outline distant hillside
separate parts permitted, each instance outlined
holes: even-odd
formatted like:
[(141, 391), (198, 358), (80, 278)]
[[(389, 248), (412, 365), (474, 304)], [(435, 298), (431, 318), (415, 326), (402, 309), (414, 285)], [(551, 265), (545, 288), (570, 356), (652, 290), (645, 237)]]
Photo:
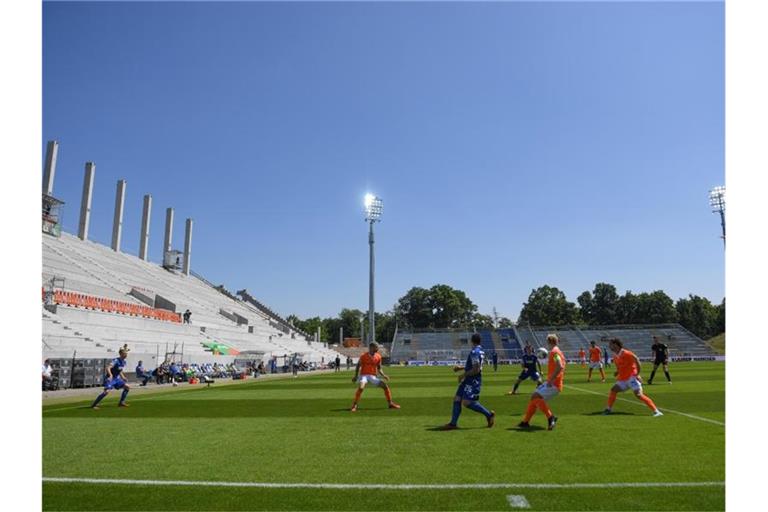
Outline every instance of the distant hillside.
[(715, 351), (720, 354), (725, 354), (725, 339), (726, 333), (721, 334), (706, 340), (706, 343)]

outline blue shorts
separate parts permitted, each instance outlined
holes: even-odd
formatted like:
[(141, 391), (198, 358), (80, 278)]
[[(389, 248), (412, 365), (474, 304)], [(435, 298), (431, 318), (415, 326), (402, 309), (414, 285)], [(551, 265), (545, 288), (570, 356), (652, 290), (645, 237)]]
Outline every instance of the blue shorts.
[(105, 390), (118, 389), (122, 388), (127, 384), (123, 380), (118, 377), (111, 379), (105, 376), (104, 382), (104, 386)]
[(540, 374), (537, 372), (530, 372), (527, 370), (523, 370), (519, 376), (518, 379), (522, 381), (527, 379), (530, 378), (535, 381), (539, 381), (540, 379)]
[(472, 379), (463, 381), (458, 387), (456, 392), (456, 396), (459, 396), (461, 399), (471, 401), (478, 401), (481, 389), (481, 381)]

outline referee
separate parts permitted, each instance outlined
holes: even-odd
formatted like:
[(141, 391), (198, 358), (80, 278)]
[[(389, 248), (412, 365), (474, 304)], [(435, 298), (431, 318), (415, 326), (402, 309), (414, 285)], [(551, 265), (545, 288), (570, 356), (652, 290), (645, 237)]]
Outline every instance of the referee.
[(669, 355), (668, 346), (660, 342), (657, 336), (653, 336), (653, 340), (654, 342), (651, 348), (654, 355), (654, 365), (648, 383), (649, 385), (653, 383), (654, 377), (659, 365), (663, 365), (664, 374), (671, 385), (671, 378), (669, 372)]

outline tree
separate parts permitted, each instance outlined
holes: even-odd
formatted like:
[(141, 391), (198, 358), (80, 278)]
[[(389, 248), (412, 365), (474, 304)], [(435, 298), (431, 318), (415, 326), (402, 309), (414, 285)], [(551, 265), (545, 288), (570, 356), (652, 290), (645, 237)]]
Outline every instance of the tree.
[(581, 317), (584, 322), (588, 324), (593, 324), (593, 306), (594, 302), (591, 291), (585, 291), (577, 297), (577, 301), (579, 305)]
[(341, 343), (344, 341), (339, 338), (339, 328), (342, 322), (337, 316), (336, 318), (325, 318), (322, 322), (321, 341), (327, 342), (331, 344)]
[(498, 328), (509, 328), (513, 327), (514, 323), (509, 318), (505, 317), (500, 317), (498, 323)]
[(617, 307), (619, 298), (615, 286), (607, 283), (596, 283), (592, 294), (593, 296), (591, 311), (590, 322), (597, 325), (612, 325), (617, 323)]
[(484, 315), (479, 313), (475, 313), (471, 321), (471, 326), (475, 329), (494, 329), (494, 318), (490, 315)]
[(455, 289), (447, 285), (438, 284), (432, 287), (429, 291), (429, 297), (428, 302), (432, 309), (432, 319), (431, 326), (437, 328), (445, 328), (465, 326), (469, 324), (473, 321), (476, 314), (477, 308), (463, 291)]
[(322, 321), (319, 317), (315, 317), (309, 318), (305, 320), (301, 320), (295, 315), (291, 315), (287, 318), (293, 318), (294, 326), (295, 326), (303, 331), (308, 334), (314, 336), (317, 331), (318, 327), (322, 327)]
[(638, 296), (628, 290), (618, 299), (616, 307), (616, 319), (617, 323), (624, 324), (638, 323)]
[(343, 308), (337, 317), (340, 319), (339, 327), (343, 327), (344, 337), (361, 337), (360, 318), (365, 317), (367, 323), (367, 314), (358, 309), (353, 309)]
[(438, 284), (428, 289), (417, 287), (412, 288), (402, 297), (398, 301), (395, 307), (394, 314), (406, 325), (412, 328), (457, 328), (471, 325), (478, 308), (467, 296), (463, 291), (455, 289), (447, 285)]
[(636, 316), (633, 321), (637, 323), (649, 324), (660, 323), (670, 323), (677, 322), (678, 318), (678, 314), (673, 301), (665, 292), (658, 290), (651, 293), (642, 293), (637, 296), (637, 303)]
[(419, 287), (413, 287), (402, 297), (398, 301), (395, 307), (396, 313), (398, 317), (403, 319), (404, 323), (413, 328), (423, 328), (430, 327), (432, 320), (432, 307), (430, 303), (429, 290)]
[(389, 343), (393, 340), (396, 324), (396, 318), (394, 312), (375, 313), (376, 340), (380, 343)]
[(725, 301), (724, 297), (721, 303), (717, 308), (717, 313), (715, 323), (715, 334), (725, 333), (726, 329), (726, 320)]
[(679, 318), (679, 323), (687, 329), (701, 338), (706, 339), (716, 334), (717, 326), (718, 313), (717, 309), (708, 299), (691, 294), (688, 298), (679, 299), (675, 305)]
[(568, 301), (564, 293), (557, 288), (546, 285), (532, 291), (528, 298), (528, 302), (524, 303), (519, 316), (519, 323), (533, 325), (563, 325), (576, 323), (579, 318), (577, 307), (574, 303)]

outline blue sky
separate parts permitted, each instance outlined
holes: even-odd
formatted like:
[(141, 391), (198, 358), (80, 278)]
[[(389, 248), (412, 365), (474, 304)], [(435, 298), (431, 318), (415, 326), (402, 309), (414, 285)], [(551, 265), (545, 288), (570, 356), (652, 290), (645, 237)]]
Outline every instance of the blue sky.
[(245, 287), (283, 314), (334, 316), (342, 307), (367, 307), (367, 233), (362, 212), (362, 195), (370, 190), (384, 199), (384, 220), (377, 227), (377, 305), (386, 310), (411, 287), (444, 283), (465, 290), (485, 314), (495, 306), (501, 315), (516, 318), (531, 289), (547, 283), (563, 289), (571, 300), (600, 280), (637, 292), (663, 289), (675, 298), (695, 293), (719, 302), (724, 294), (724, 257), (717, 217), (708, 211), (707, 190), (724, 182), (724, 8), (722, 3), (284, 3), (44, 3), (42, 163), (46, 139), (61, 141), (54, 193), (67, 202), (64, 229), (75, 233), (85, 160), (97, 162), (90, 237), (109, 243), (117, 179), (128, 180), (123, 248), (137, 254), (142, 195), (153, 194), (150, 258), (160, 261), (165, 207), (176, 208), (175, 247), (183, 246), (183, 218), (194, 217), (193, 270), (233, 290)]

